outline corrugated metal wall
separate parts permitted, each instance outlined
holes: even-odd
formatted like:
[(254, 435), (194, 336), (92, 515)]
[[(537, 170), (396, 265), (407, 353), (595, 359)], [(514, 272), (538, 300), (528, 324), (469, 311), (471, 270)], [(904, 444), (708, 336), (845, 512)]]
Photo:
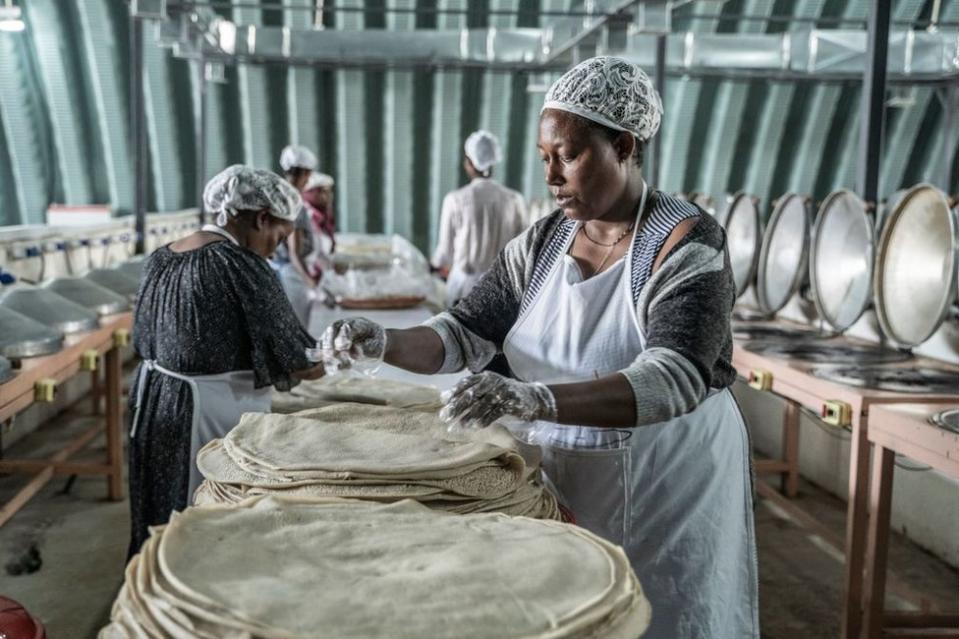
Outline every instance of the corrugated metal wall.
[[(278, 151), (290, 141), (316, 148), (322, 170), (335, 176), (341, 229), (401, 233), (425, 249), (434, 242), (442, 196), (466, 180), (461, 167), (462, 141), (473, 129), (486, 127), (500, 136), (505, 156), (496, 177), (532, 198), (546, 195), (535, 140), (542, 90), (527, 90), (542, 79), (525, 74), (468, 70), (365, 71), (240, 66), (227, 69), (227, 84), (208, 84), (207, 177), (232, 162), (246, 162), (277, 170)], [(21, 34), (0, 33), (0, 224), (41, 223), (48, 203), (108, 203), (123, 213), (132, 206), (131, 151), (128, 134), (128, 4), (122, 0), (85, 0), (81, 4), (51, 0), (20, 0), (29, 28)], [(860, 89), (857, 83), (741, 81), (671, 77), (666, 84), (662, 189), (720, 194), (745, 189), (768, 201), (785, 190), (810, 192), (819, 199), (835, 187), (854, 186)], [(146, 82), (150, 209), (173, 210), (195, 205), (195, 138), (193, 124), (199, 85), (194, 69), (155, 44), (152, 28), (147, 31)], [(324, 14), (325, 28), (408, 29), (537, 26), (541, 10), (557, 11), (583, 6), (575, 0), (345, 0), (337, 4), (366, 10)], [(919, 87), (888, 109), (887, 145), (882, 170), (882, 191), (887, 194), (920, 180), (930, 180), (957, 192), (957, 174), (941, 181), (944, 139), (959, 132), (942, 130), (942, 108), (932, 89)], [(702, 0), (677, 11), (674, 28), (746, 33), (783, 31), (790, 25), (777, 21), (738, 21), (724, 16), (864, 17), (868, 4), (865, 0), (733, 0), (720, 4)], [(236, 6), (222, 12), (240, 22), (307, 27), (313, 18), (311, 12), (270, 10), (280, 0), (263, 0), (261, 9), (250, 9), (248, 0), (235, 0)], [(933, 0), (897, 0), (895, 10), (898, 21), (927, 18)], [(382, 13), (383, 8), (459, 9), (466, 13)], [(959, 18), (959, 0), (944, 0), (944, 19)], [(312, 6), (312, 0), (284, 0), (287, 6)], [(490, 15), (491, 10), (520, 11), (519, 16)]]

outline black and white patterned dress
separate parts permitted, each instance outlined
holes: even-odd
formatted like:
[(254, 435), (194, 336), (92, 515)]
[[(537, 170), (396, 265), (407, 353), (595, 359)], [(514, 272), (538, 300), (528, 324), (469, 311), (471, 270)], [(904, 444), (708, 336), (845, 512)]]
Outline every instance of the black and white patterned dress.
[[(217, 241), (193, 250), (177, 253), (166, 247), (158, 249), (148, 261), (134, 311), (133, 345), (141, 358), (155, 360), (162, 367), (188, 375), (206, 375), (253, 369), (257, 389), (272, 385), (286, 391), (295, 383), (291, 373), (311, 366), (303, 350), (316, 344), (298, 320), (277, 279), (265, 259), (228, 241)], [(193, 401), (190, 388), (184, 381), (153, 372), (146, 379), (137, 433), (129, 445), (130, 457), (131, 557), (148, 536), (148, 526), (166, 523), (172, 511), (187, 507)], [(131, 388), (129, 414), (133, 416), (138, 389)]]

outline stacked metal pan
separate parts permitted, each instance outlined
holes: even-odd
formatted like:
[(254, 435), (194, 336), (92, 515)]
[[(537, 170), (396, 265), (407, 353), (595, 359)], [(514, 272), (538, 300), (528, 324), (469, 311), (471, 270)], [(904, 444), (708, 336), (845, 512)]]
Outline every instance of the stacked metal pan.
[(79, 277), (65, 277), (55, 279), (44, 284), (44, 288), (48, 289), (75, 303), (95, 312), (100, 316), (111, 315), (129, 310), (130, 306), (128, 298), (85, 278)]
[(54, 354), (62, 348), (63, 338), (61, 333), (16, 311), (0, 306), (0, 326), (4, 327), (0, 334), (0, 355), (9, 359), (19, 359)]
[(18, 312), (65, 335), (93, 330), (99, 327), (98, 317), (96, 313), (61, 296), (51, 290), (29, 286), (18, 286), (0, 295), (0, 306)]
[(84, 278), (125, 297), (132, 302), (135, 298), (139, 287), (139, 280), (129, 276), (118, 270), (110, 268), (98, 268), (90, 271), (84, 276)]

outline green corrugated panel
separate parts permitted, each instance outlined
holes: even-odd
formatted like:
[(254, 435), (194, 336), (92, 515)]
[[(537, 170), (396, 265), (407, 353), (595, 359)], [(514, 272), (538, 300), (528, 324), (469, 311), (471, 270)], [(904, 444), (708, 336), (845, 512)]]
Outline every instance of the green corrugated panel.
[[(336, 71), (337, 123), (337, 193), (338, 199), (337, 212), (339, 229), (345, 231), (362, 232), (367, 230), (367, 179), (366, 132), (368, 124), (364, 121), (365, 91), (365, 72), (351, 71)], [(336, 29), (362, 29), (364, 21), (361, 12), (336, 12)], [(351, 0), (341, 3), (344, 8), (362, 7), (362, 0)]]
[[(461, 71), (438, 71), (435, 76), (434, 87), (433, 137), (430, 161), (432, 165), (430, 222), (430, 247), (435, 246), (442, 201), (446, 193), (458, 187), (460, 166), (463, 155), (461, 133), (461, 109), (463, 78)], [(438, 29), (457, 29), (466, 27), (465, 17), (459, 14), (439, 14)], [(466, 0), (440, 0), (437, 6), (441, 9), (451, 9), (465, 10), (468, 6)]]
[(224, 84), (215, 83), (207, 85), (207, 115), (206, 178), (210, 178), (225, 168), (231, 163), (228, 151), (228, 138), (232, 135), (240, 135), (240, 131), (236, 130), (231, 131), (227, 124), (224, 104), (228, 97), (228, 86)]
[[(806, 115), (801, 135), (798, 139), (797, 153), (790, 169), (787, 190), (800, 193), (813, 193), (816, 179), (825, 154), (835, 153), (836, 141), (827, 139), (838, 104), (842, 89), (838, 84), (817, 84), (812, 90), (812, 94), (807, 102)], [(868, 0), (852, 0), (845, 5), (843, 17), (856, 19), (866, 17), (869, 5)], [(769, 193), (769, 197), (777, 197), (779, 193)], [(788, 168), (782, 167), (776, 171)]]
[[(917, 137), (931, 101), (935, 98), (933, 89), (921, 86), (911, 88), (914, 101), (912, 105), (905, 108), (892, 125), (888, 138), (888, 144), (884, 153), (880, 182), (880, 194), (887, 195), (900, 188), (915, 144), (918, 142)], [(901, 0), (896, 12), (898, 20), (917, 20), (924, 3), (920, 0)], [(951, 22), (959, 18), (959, 2), (951, 2), (943, 8), (941, 16), (942, 20)], [(923, 145), (929, 143), (922, 140)]]
[[(503, 155), (503, 161), (495, 170), (499, 181), (506, 182), (508, 177), (502, 174), (508, 165), (508, 147), (510, 116), (512, 104), (512, 73), (486, 71), (484, 79), (480, 116), (480, 127), (492, 132), (499, 139)], [(516, 25), (516, 16), (492, 15), (490, 19), (490, 27), (501, 29), (514, 29)], [(519, 4), (518, 0), (490, 0), (490, 10), (517, 11)]]
[(115, 40), (113, 31), (110, 27), (111, 19), (110, 11), (106, 0), (86, 0), (77, 4), (83, 30), (82, 39), (98, 119), (111, 204), (114, 209), (127, 212), (133, 209), (133, 181), (131, 155), (128, 131), (128, 115), (125, 103), (125, 93), (121, 83), (125, 80), (118, 61), (128, 52)]
[[(276, 170), (278, 158), (274, 158), (270, 135), (271, 129), (271, 111), (275, 106), (276, 97), (270, 95), (266, 76), (269, 71), (263, 66), (240, 64), (237, 68), (238, 74), (244, 156), (244, 163), (260, 168)], [(250, 4), (244, 0), (235, 0), (236, 5), (233, 10), (234, 20), (237, 24), (252, 25), (262, 25), (261, 9), (244, 8)]]
[[(702, 152), (699, 175), (693, 190), (710, 193), (717, 198), (724, 197), (733, 163), (737, 140), (745, 120), (743, 113), (749, 93), (750, 83), (742, 81), (729, 81), (720, 83), (715, 97), (706, 139)], [(768, 17), (773, 10), (774, 0), (747, 0), (743, 7), (743, 14)], [(739, 31), (745, 33), (762, 33), (766, 23), (759, 21), (739, 21)]]
[[(788, 112), (796, 91), (796, 85), (792, 82), (772, 82), (769, 87), (768, 94), (759, 117), (757, 131), (748, 161), (744, 190), (761, 198), (766, 203), (777, 194), (770, 194), (776, 168), (776, 162), (782, 140)], [(796, 8), (801, 9), (801, 15), (812, 16), (821, 15), (825, 5), (824, 0), (811, 0)]]
[(3, 200), (16, 206), (15, 210), (6, 211), (3, 217), (7, 224), (28, 223), (40, 224), (45, 222), (45, 212), (49, 199), (45, 169), (43, 163), (41, 129), (41, 110), (27, 84), (29, 70), (25, 69), (23, 43), (25, 33), (0, 33), (0, 113), (6, 142), (4, 152), (8, 156), (10, 181), (5, 189), (8, 193)]
[(153, 190), (157, 212), (180, 210), (183, 197), (183, 178), (180, 151), (177, 145), (177, 124), (168, 50), (159, 48), (149, 37), (144, 44), (144, 95), (150, 157), (150, 168), (153, 181)]
[(52, 126), (59, 170), (66, 204), (92, 204), (93, 192), (81, 133), (85, 125), (81, 117), (81, 110), (77, 108), (80, 100), (79, 79), (72, 76), (68, 63), (70, 57), (66, 48), (66, 36), (60, 3), (55, 0), (31, 0), (25, 7), (38, 62)]
[[(537, 148), (539, 117), (545, 98), (545, 90), (528, 94), (528, 101), (526, 111), (526, 126), (528, 133), (527, 153), (524, 157), (522, 185), (521, 190), (527, 199), (551, 197), (545, 181), (544, 169)], [(560, 11), (568, 9), (570, 4), (569, 0), (542, 0), (541, 7), (544, 12)], [(540, 25), (556, 20), (556, 16), (549, 15), (540, 19)], [(538, 82), (543, 79), (538, 74), (529, 77), (528, 83), (534, 81)]]
[[(316, 71), (309, 67), (291, 67), (287, 73), (287, 96), (290, 142), (304, 145), (316, 152), (320, 145), (317, 94)], [(313, 29), (313, 15), (312, 11), (296, 10), (286, 10), (284, 14), (284, 25), (292, 29)], [(290, 6), (315, 7), (314, 0), (294, 0), (287, 2)]]
[[(396, 233), (408, 238), (413, 238), (413, 215), (426, 215), (427, 211), (413, 211), (412, 193), (414, 165), (420, 170), (427, 170), (422, 161), (429, 157), (419, 157), (418, 149), (424, 148), (414, 140), (413, 86), (414, 71), (387, 71), (384, 122), (384, 198), (383, 220), (385, 233)], [(395, 32), (415, 29), (415, 16), (411, 13), (389, 13), (387, 17), (387, 28)], [(387, 7), (397, 9), (412, 9), (416, 7), (416, 0), (390, 0)]]
[[(700, 141), (692, 139), (692, 131), (697, 109), (703, 89), (704, 81), (699, 79), (682, 78), (667, 84), (667, 94), (664, 107), (666, 111), (660, 133), (663, 137), (659, 188), (669, 191), (683, 190), (687, 163), (691, 154), (701, 154)], [(694, 31), (705, 32), (714, 32), (719, 21), (709, 18), (694, 18), (689, 28)], [(693, 9), (697, 14), (714, 15), (718, 12), (716, 3), (702, 0), (693, 4)], [(650, 73), (655, 70), (647, 69)]]

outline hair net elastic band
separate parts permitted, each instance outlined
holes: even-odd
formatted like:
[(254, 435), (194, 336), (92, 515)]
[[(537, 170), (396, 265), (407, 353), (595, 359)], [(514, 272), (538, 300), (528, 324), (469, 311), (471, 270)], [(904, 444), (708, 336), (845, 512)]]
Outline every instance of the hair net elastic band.
[(584, 118), (596, 123), (620, 132), (632, 132), (602, 115), (579, 106), (558, 101), (547, 101), (541, 109), (541, 113), (547, 109), (553, 109), (565, 111)]

